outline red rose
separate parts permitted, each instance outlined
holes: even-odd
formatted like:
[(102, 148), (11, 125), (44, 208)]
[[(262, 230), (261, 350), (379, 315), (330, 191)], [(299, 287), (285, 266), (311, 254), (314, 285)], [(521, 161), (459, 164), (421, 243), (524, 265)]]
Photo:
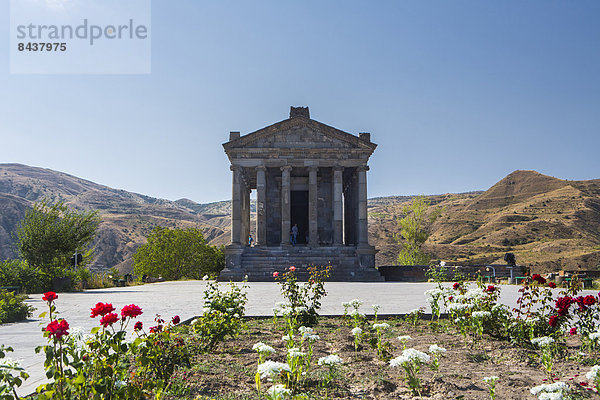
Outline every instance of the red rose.
[(111, 305), (113, 304), (98, 302), (95, 307), (91, 309), (91, 313), (90, 318), (94, 318), (99, 315), (103, 316), (115, 310), (115, 308)]
[(172, 319), (172, 323), (175, 325), (179, 324), (180, 322), (180, 317), (177, 315), (175, 315)]
[(50, 303), (58, 298), (57, 294), (54, 292), (46, 292), (42, 298), (42, 300), (43, 300)]
[(292, 266), (288, 269), (292, 272), (295, 272), (296, 271), (296, 267), (294, 266)]
[(273, 272), (273, 277), (278, 277), (279, 273), (277, 272)]
[(111, 325), (119, 320), (119, 318), (118, 314), (114, 313), (108, 313), (101, 318), (100, 323), (102, 325), (106, 328), (107, 326)]
[(555, 315), (554, 315), (549, 318), (549, 325), (552, 327), (557, 327), (555, 326), (559, 323), (558, 322), (559, 317)]
[(576, 327), (572, 327), (569, 332), (570, 335), (576, 335), (577, 333), (577, 329)]
[(448, 299), (450, 301), (454, 300), (453, 299), (453, 296), (449, 296)]
[(141, 321), (137, 321), (134, 326), (134, 330), (138, 331), (143, 329), (143, 325)]
[(141, 308), (133, 304), (131, 304), (123, 307), (121, 311), (121, 316), (124, 317), (135, 318), (143, 313), (141, 310)]
[(460, 288), (460, 284), (459, 282), (455, 282), (453, 285), (453, 289), (456, 290), (458, 290), (459, 286)]
[(536, 281), (540, 284), (544, 284), (546, 283), (546, 279), (541, 276), (540, 274), (534, 274), (531, 276), (532, 280)]
[(495, 287), (494, 285), (488, 285), (487, 289), (486, 291), (490, 293), (494, 292), (496, 288)]
[(556, 284), (553, 282), (549, 282), (548, 285), (550, 288), (556, 288)]
[(555, 307), (557, 309), (557, 313), (561, 316), (563, 316), (567, 315), (570, 305), (573, 304), (574, 300), (572, 297), (568, 296), (563, 296), (565, 297), (560, 297), (556, 300)]
[(53, 336), (60, 340), (63, 335), (68, 335), (69, 324), (65, 319), (58, 321), (59, 320), (54, 320), (49, 323), (45, 329), (45, 331), (49, 332), (49, 336), (51, 337)]
[(592, 295), (586, 295), (583, 300), (583, 304), (584, 304), (588, 306), (594, 305), (596, 302), (596, 298)]

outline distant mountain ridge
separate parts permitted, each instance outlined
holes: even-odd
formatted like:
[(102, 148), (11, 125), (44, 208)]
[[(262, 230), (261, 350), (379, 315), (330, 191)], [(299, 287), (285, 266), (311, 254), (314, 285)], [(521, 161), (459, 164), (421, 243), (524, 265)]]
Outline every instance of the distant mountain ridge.
[(52, 201), (63, 201), (71, 207), (82, 210), (99, 210), (102, 220), (95, 243), (96, 251), (95, 267), (100, 268), (118, 267), (127, 271), (131, 266), (131, 254), (144, 242), (148, 233), (157, 225), (171, 227), (197, 227), (203, 230), (208, 241), (213, 240), (224, 233), (222, 220), (228, 218), (205, 216), (195, 210), (202, 206), (190, 201), (180, 203), (115, 189), (101, 185), (57, 171), (18, 164), (0, 164), (0, 259), (14, 256), (11, 237), (14, 233), (27, 208), (35, 202), (46, 198)]
[[(541, 269), (572, 268), (578, 267), (595, 268), (600, 265), (600, 180), (576, 181), (561, 180), (532, 171), (515, 171), (486, 191), (428, 196), (433, 205), (445, 208), (443, 214), (432, 226), (432, 234), (425, 247), (434, 257), (458, 263), (488, 263), (500, 260), (507, 251), (515, 252), (518, 261), (534, 265)], [(93, 267), (97, 269), (116, 267), (124, 271), (131, 271), (132, 255), (156, 225), (173, 228), (198, 227), (212, 244), (222, 245), (229, 243), (231, 202), (227, 201), (200, 204), (188, 199), (171, 201), (111, 188), (61, 172), (18, 164), (0, 164), (0, 259), (14, 257), (13, 246), (14, 233), (25, 212), (35, 202), (47, 197), (50, 201), (63, 201), (70, 206), (82, 210), (97, 209), (103, 217), (95, 243), (96, 255)], [(399, 233), (397, 221), (402, 215), (402, 207), (410, 202), (414, 196), (390, 196), (368, 199), (370, 242), (380, 250), (376, 256), (378, 265), (393, 265), (400, 247), (392, 236)]]

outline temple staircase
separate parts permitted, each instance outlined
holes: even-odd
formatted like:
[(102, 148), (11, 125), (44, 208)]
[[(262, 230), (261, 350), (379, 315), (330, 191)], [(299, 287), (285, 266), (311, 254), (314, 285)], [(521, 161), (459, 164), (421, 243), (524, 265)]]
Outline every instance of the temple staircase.
[(287, 247), (246, 247), (242, 254), (242, 264), (244, 272), (248, 277), (248, 281), (273, 281), (273, 272), (285, 272), (291, 266), (296, 267), (296, 274), (301, 281), (306, 281), (309, 276), (307, 267), (332, 265), (329, 281), (367, 281), (372, 282), (385, 281), (375, 268), (365, 267), (360, 267), (356, 248), (343, 246), (337, 247), (323, 247), (313, 248), (301, 245)]

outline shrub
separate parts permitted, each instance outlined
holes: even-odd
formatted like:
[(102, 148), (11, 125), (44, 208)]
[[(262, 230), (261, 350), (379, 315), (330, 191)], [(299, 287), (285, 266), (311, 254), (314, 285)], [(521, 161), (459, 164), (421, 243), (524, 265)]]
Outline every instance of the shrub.
[(233, 337), (237, 336), (245, 326), (242, 319), (245, 312), (245, 307), (247, 300), (247, 294), (242, 290), (246, 288), (245, 284), (240, 287), (231, 282), (228, 291), (220, 291), (219, 284), (215, 281), (208, 281), (208, 285), (204, 293), (205, 304), (203, 315), (192, 322), (195, 332), (198, 333), (201, 345), (201, 350), (206, 352), (211, 350), (228, 336)]
[(31, 306), (24, 303), (26, 296), (21, 295), (17, 295), (11, 292), (8, 292), (4, 290), (0, 290), (0, 323), (16, 322), (27, 319), (31, 315), (34, 308)]
[(3, 286), (18, 286), (22, 292), (31, 293), (40, 293), (44, 291), (44, 287), (50, 283), (40, 271), (40, 270), (29, 265), (27, 261), (15, 260), (6, 260), (0, 264), (0, 280)]
[(309, 277), (308, 282), (299, 284), (296, 273), (296, 268), (292, 266), (285, 273), (274, 272), (273, 276), (279, 283), (283, 297), (287, 300), (288, 306), (291, 307), (292, 314), (291, 316), (297, 326), (315, 326), (318, 322), (318, 311), (321, 307), (320, 299), (327, 294), (324, 288), (324, 283), (330, 276), (331, 265), (323, 267), (312, 266), (308, 267)]

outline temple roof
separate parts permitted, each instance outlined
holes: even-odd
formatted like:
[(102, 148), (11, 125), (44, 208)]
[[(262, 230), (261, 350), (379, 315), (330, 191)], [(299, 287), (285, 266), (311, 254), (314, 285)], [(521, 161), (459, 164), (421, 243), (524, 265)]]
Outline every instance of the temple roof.
[(291, 107), (290, 118), (286, 119), (245, 135), (237, 137), (237, 133), (233, 134), (230, 141), (223, 144), (226, 153), (231, 158), (238, 154), (245, 152), (251, 153), (255, 156), (262, 151), (272, 157), (275, 153), (283, 152), (287, 154), (294, 153), (301, 159), (304, 152), (309, 151), (313, 155), (318, 151), (335, 152), (344, 151), (350, 154), (355, 153), (361, 153), (362, 158), (369, 157), (378, 145), (370, 141), (370, 133), (361, 133), (359, 137), (309, 118), (309, 112), (308, 107)]

